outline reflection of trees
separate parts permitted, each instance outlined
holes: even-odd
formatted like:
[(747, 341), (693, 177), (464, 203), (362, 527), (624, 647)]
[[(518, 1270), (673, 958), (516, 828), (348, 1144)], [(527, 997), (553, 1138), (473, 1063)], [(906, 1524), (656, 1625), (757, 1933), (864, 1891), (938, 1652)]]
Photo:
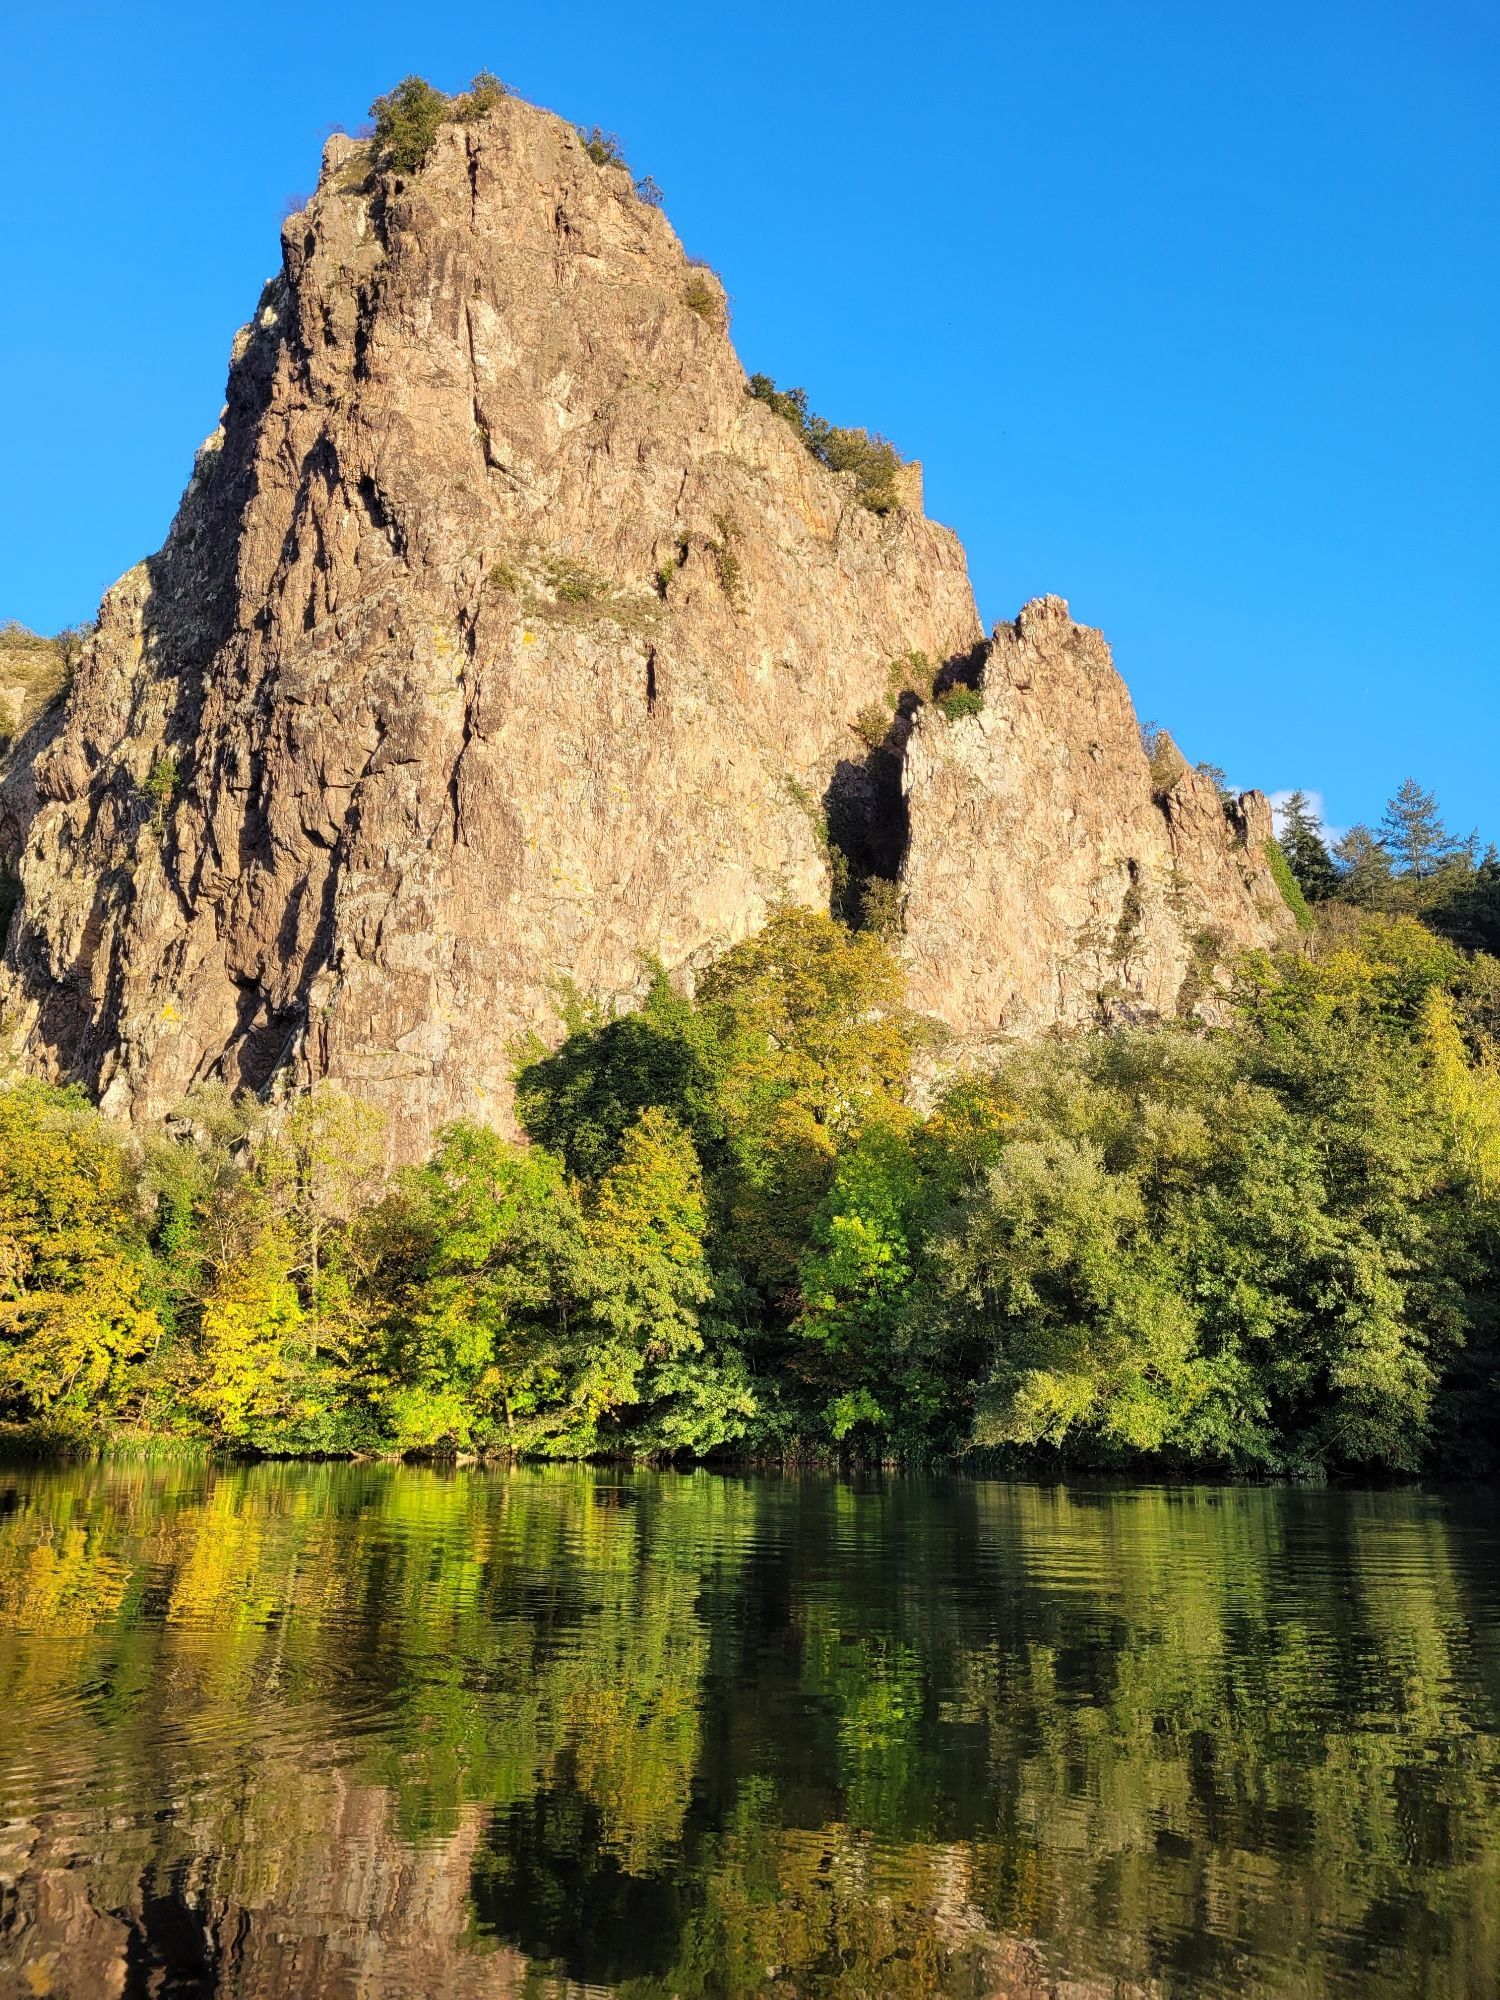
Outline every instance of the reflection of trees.
[[(1239, 1991), (1252, 1964), (1265, 1992), (1407, 1994), (1481, 1995), (1500, 1955), (1500, 1669), (1481, 1534), (1429, 1496), (901, 1483), (882, 1488), (571, 1469), (480, 1478), (386, 1467), (215, 1468), (141, 1462), (15, 1476), (0, 1546), (0, 1712), (34, 1720), (0, 1735), (0, 1816), (14, 1822), (0, 1871), (23, 1882), (15, 1920), (68, 1935), (189, 1918), (193, 1938), (298, 1936), (329, 1995), (341, 1952), (405, 1953), (411, 1976), (485, 1994), (587, 1979), (631, 1996), (1042, 1991), (1042, 1958), (1077, 1977), (1165, 1978), (1167, 1992)], [(56, 1905), (65, 1873), (88, 1909)]]

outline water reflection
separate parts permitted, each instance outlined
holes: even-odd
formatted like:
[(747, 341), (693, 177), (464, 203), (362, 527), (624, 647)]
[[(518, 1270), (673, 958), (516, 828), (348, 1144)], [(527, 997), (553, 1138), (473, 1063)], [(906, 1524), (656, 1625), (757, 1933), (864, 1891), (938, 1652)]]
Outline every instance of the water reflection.
[(1416, 1495), (808, 1481), (562, 1470), (494, 1476), (401, 1468), (114, 1464), (0, 1476), (0, 1993), (265, 1996), (560, 1995), (1010, 1995), (1293, 1995), (1490, 1996), (1500, 1990), (1500, 1634), (1496, 1518), (1488, 1501)]

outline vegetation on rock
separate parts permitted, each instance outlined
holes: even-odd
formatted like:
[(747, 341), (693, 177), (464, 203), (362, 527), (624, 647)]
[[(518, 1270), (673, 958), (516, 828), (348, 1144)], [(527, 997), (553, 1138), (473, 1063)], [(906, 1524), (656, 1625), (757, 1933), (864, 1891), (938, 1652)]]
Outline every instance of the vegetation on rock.
[(476, 74), (467, 92), (450, 98), (419, 76), (408, 76), (369, 107), (373, 125), (373, 155), (378, 166), (402, 174), (413, 174), (423, 165), (442, 124), (450, 119), (464, 124), (487, 115), (508, 95), (504, 83), (487, 69)]
[(902, 461), (891, 442), (860, 428), (836, 427), (809, 409), (806, 391), (800, 387), (782, 391), (766, 373), (751, 375), (747, 389), (752, 398), (763, 403), (796, 430), (810, 453), (830, 470), (854, 475), (859, 503), (877, 513), (886, 513), (899, 504), (897, 477)]

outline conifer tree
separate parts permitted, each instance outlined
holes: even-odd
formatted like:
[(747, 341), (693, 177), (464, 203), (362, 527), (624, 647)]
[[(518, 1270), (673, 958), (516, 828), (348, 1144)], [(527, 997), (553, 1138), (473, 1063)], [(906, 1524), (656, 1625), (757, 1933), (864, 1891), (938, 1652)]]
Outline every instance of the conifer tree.
[(1327, 900), (1338, 892), (1339, 876), (1322, 835), (1320, 823), (1312, 811), (1305, 793), (1299, 789), (1292, 793), (1283, 806), (1278, 842), (1294, 876), (1309, 901)]
[(1362, 908), (1384, 910), (1390, 908), (1393, 900), (1394, 879), (1391, 854), (1367, 826), (1358, 823), (1348, 831), (1332, 850), (1338, 869), (1338, 893), (1341, 898)]
[(1397, 871), (1420, 882), (1429, 879), (1443, 863), (1461, 852), (1462, 844), (1451, 835), (1443, 822), (1434, 793), (1423, 791), (1415, 778), (1408, 777), (1388, 802), (1381, 826), (1381, 839)]

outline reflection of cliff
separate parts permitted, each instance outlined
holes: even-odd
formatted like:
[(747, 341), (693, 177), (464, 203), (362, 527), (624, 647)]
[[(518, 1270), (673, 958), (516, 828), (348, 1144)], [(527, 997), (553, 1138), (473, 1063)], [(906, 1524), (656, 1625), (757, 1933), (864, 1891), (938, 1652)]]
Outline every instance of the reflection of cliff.
[[(486, 1932), (496, 1916), (524, 1934), (530, 1956), (475, 1931), (470, 1877), (488, 1815), (469, 1807), (448, 1839), (412, 1845), (398, 1838), (391, 1794), (321, 1775), (286, 1800), (286, 1846), (183, 1852), (169, 1835), (133, 1878), (97, 1866), (96, 1843), (73, 1818), (9, 1828), (0, 1839), (0, 1994), (66, 2000), (184, 2000), (188, 1995), (227, 2000), (490, 2000), (511, 1996), (715, 1993), (807, 2000), (879, 1993), (883, 2000), (924, 2000), (959, 1993), (981, 2000), (1145, 2000), (1158, 1986), (1060, 1977), (1036, 1942), (998, 1936), (976, 1905), (983, 1854), (963, 1843), (892, 1856), (843, 1825), (808, 1831), (748, 1827), (724, 1840), (707, 1879), (635, 1878), (597, 1846), (573, 1853), (571, 1869), (512, 1882), (527, 1898), (508, 1907), (494, 1892), (495, 1851), (481, 1857), (475, 1897)], [(704, 1963), (716, 1969), (707, 1989), (689, 1983)]]
[(135, 1465), (0, 1475), (0, 1997), (226, 1995), (232, 2000), (414, 2000), (418, 1995), (816, 2000), (960, 1994), (971, 2000), (1126, 2000), (1156, 1991), (1327, 2000), (1349, 1994), (1344, 1948), (1366, 1966), (1360, 2000), (1493, 2000), (1487, 1917), (1500, 1876), (1500, 1662), (1476, 1637), (1497, 1629), (1492, 1530), (1432, 1495), (843, 1482), (630, 1474), (598, 1468), (466, 1477), (391, 1467)]
[(485, 1817), (477, 1807), (465, 1808), (456, 1831), (445, 1840), (408, 1845), (396, 1833), (394, 1801), (382, 1788), (350, 1786), (335, 1773), (280, 1787), (281, 1835), (221, 1850), (215, 1845), (228, 1826), (204, 1823), (191, 1841), (179, 1825), (158, 1829), (159, 1859), (146, 1860), (132, 1880), (116, 1865), (98, 1867), (96, 1834), (74, 1814), (0, 1834), (0, 1876), (6, 1887), (0, 1924), (0, 1992), (80, 2000), (211, 1994), (229, 2000), (380, 2000), (440, 1994), (455, 2000), (486, 2000), (520, 1993), (525, 1967), (515, 1952), (482, 1946), (467, 1933), (471, 1857)]

